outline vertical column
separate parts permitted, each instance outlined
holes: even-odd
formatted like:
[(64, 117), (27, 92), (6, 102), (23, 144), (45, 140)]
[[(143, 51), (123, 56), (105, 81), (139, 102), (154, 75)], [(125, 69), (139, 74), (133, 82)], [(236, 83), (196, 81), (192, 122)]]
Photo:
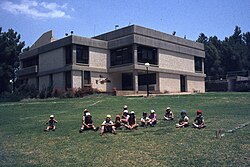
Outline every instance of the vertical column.
[(84, 88), (84, 71), (81, 71), (82, 81), (82, 88)]
[(159, 88), (160, 80), (160, 73), (156, 73), (156, 84), (155, 91), (159, 91), (160, 93), (160, 86)]
[(132, 47), (133, 51), (133, 63), (136, 64), (137, 64), (138, 60), (137, 51), (137, 44), (133, 44), (133, 49)]
[(204, 58), (202, 58), (202, 72), (204, 75)]
[(135, 93), (138, 93), (138, 72), (139, 71), (135, 70), (133, 72), (133, 85)]
[(76, 45), (72, 45), (72, 65), (76, 64)]

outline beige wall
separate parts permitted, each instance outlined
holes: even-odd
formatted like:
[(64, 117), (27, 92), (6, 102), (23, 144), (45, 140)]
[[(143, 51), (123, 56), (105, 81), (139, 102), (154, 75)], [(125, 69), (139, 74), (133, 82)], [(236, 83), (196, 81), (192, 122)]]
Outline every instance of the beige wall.
[(187, 55), (179, 53), (167, 51), (165, 50), (159, 49), (159, 67), (171, 70), (183, 71), (188, 72), (194, 72), (194, 56)]
[(60, 68), (65, 66), (64, 50), (63, 48), (59, 48), (45, 53), (40, 54), (39, 57), (39, 72), (41, 72), (55, 69)]
[(97, 48), (89, 47), (89, 67), (94, 67), (106, 69), (107, 67), (107, 53), (108, 51), (103, 49)]
[[(91, 83), (92, 87), (97, 89), (102, 92), (108, 91), (107, 90), (108, 85), (107, 87), (107, 85), (111, 83), (107, 83), (105, 81), (102, 85), (101, 81), (104, 80), (106, 79), (104, 78), (108, 78), (109, 79), (108, 75), (104, 73), (96, 72), (91, 72)], [(102, 75), (102, 77), (99, 76)]]
[(72, 87), (75, 88), (82, 88), (82, 71), (72, 71), (71, 75), (72, 73)]
[(53, 74), (53, 80), (54, 88), (59, 89), (64, 89), (65, 87), (65, 83), (64, 74), (62, 71), (61, 73), (57, 73)]
[(203, 93), (205, 92), (205, 83), (204, 78), (199, 77), (195, 77), (187, 76), (187, 91), (189, 92), (193, 92), (195, 91)]
[(165, 92), (180, 92), (180, 75), (170, 74), (163, 73), (159, 73), (159, 88), (160, 92), (164, 93)]

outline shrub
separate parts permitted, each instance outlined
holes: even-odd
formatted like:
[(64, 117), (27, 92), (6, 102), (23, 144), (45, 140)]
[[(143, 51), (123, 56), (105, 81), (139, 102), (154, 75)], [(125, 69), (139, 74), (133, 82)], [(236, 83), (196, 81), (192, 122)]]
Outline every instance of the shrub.
[(250, 82), (248, 81), (249, 82), (245, 81), (238, 81), (240, 82), (236, 82), (235, 89), (235, 91), (242, 92), (246, 92), (250, 91)]

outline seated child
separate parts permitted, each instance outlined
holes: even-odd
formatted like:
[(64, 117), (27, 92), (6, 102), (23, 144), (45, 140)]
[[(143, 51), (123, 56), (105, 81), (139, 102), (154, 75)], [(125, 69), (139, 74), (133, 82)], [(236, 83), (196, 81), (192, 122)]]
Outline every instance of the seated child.
[(128, 123), (128, 119), (130, 115), (129, 116), (128, 110), (124, 110), (122, 113), (122, 117), (121, 121), (123, 124), (127, 124)]
[(121, 130), (122, 128), (122, 124), (121, 119), (119, 115), (116, 115), (115, 122), (115, 128)]
[(181, 119), (180, 117), (179, 122), (180, 123), (176, 124), (176, 128), (186, 127), (189, 126), (189, 119), (187, 115), (187, 111), (185, 110), (181, 110)]
[(79, 129), (79, 133), (81, 133), (85, 130), (92, 130), (96, 131), (100, 128), (99, 127), (95, 127), (93, 122), (91, 114), (88, 112), (87, 113), (86, 111), (85, 116), (83, 116), (84, 120), (82, 120), (82, 126), (80, 130)]
[(156, 115), (154, 110), (151, 110), (149, 117), (149, 123), (151, 127), (155, 126), (155, 125), (157, 122), (157, 117), (156, 116), (158, 115)]
[(193, 124), (192, 124), (194, 128), (200, 128), (198, 129), (206, 127), (205, 125), (204, 118), (202, 115), (202, 110), (197, 110), (196, 114), (196, 118), (194, 120)]
[(150, 125), (149, 124), (150, 119), (147, 117), (147, 113), (145, 112), (144, 111), (141, 119), (141, 126), (146, 128), (148, 126), (146, 125)]
[(54, 120), (54, 115), (50, 115), (50, 119), (45, 123), (48, 124), (49, 124), (45, 130), (43, 131), (47, 131), (46, 132), (50, 130), (55, 131), (56, 125), (55, 127), (55, 123), (59, 122), (55, 119)]
[(134, 110), (133, 112), (132, 110), (128, 119), (128, 123), (123, 125), (125, 126), (125, 127), (130, 130), (135, 129), (137, 129), (138, 125), (136, 122), (136, 118)]
[(167, 120), (173, 120), (174, 119), (174, 115), (171, 109), (169, 108), (171, 107), (167, 107), (166, 112), (164, 116), (164, 119)]
[(106, 120), (102, 123), (101, 127), (102, 125), (100, 132), (101, 137), (104, 133), (111, 133), (116, 134), (116, 132), (114, 124), (111, 120), (111, 115), (107, 115)]

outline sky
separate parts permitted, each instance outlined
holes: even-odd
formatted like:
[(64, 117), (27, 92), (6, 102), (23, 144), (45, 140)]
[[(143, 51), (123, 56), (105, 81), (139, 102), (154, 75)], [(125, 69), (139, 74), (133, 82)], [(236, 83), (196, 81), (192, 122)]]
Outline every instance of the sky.
[(0, 0), (0, 27), (5, 31), (11, 28), (21, 35), (21, 41), (25, 41), (25, 47), (30, 46), (45, 32), (53, 29), (53, 37), (57, 39), (63, 38), (66, 33), (74, 32), (74, 35), (90, 37), (115, 30), (116, 25), (120, 28), (135, 24), (170, 34), (176, 30), (176, 36), (182, 37), (186, 36), (186, 38), (194, 41), (198, 38), (200, 33), (204, 33), (208, 37), (216, 35), (221, 40), (233, 34), (235, 26), (239, 26), (244, 33), (250, 31), (250, 0), (197, 0), (70, 0)]

